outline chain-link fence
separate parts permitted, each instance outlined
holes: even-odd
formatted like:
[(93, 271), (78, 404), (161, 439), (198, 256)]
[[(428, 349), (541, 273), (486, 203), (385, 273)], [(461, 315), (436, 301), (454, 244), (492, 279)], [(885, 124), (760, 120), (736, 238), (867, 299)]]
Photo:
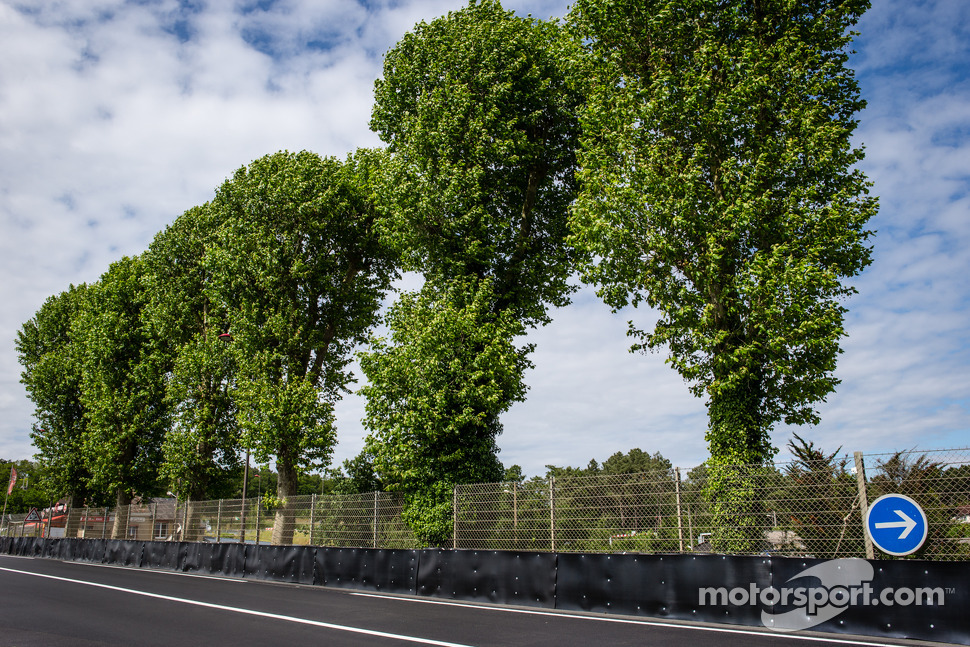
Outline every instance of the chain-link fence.
[(970, 448), (845, 457), (820, 457), (766, 466), (702, 466), (687, 470), (678, 468), (633, 474), (560, 477), (523, 482), (457, 486), (454, 499), (454, 548), (546, 550), (565, 552), (697, 552), (764, 553), (823, 558), (876, 556), (863, 528), (866, 506), (881, 495), (891, 493), (907, 495), (921, 506), (927, 517), (928, 537), (914, 557), (945, 560), (970, 559)]
[[(453, 548), (577, 552), (693, 552), (766, 553), (823, 558), (876, 556), (863, 528), (866, 507), (884, 493), (910, 496), (926, 513), (929, 536), (914, 558), (949, 560), (970, 559), (970, 448), (837, 457), (820, 455), (768, 466), (703, 466), (627, 474), (536, 478), (527, 481), (456, 486), (453, 495)], [(9, 515), (0, 526), (1, 535), (106, 538), (149, 540), (303, 544), (346, 547), (423, 548), (402, 517), (403, 499), (399, 494), (374, 492), (365, 494), (293, 497), (282, 505), (270, 505), (270, 498), (192, 502), (162, 499), (116, 509), (85, 507), (66, 510), (55, 506), (34, 516)]]
[(36, 521), (25, 515), (8, 515), (0, 533), (5, 536), (106, 538), (165, 541), (229, 542), (388, 548), (420, 548), (408, 526), (401, 520), (402, 496), (393, 493), (373, 492), (368, 494), (291, 497), (284, 505), (272, 505), (269, 499), (186, 501), (163, 499), (116, 508), (90, 507), (72, 508), (59, 515), (46, 510), (40, 512)]

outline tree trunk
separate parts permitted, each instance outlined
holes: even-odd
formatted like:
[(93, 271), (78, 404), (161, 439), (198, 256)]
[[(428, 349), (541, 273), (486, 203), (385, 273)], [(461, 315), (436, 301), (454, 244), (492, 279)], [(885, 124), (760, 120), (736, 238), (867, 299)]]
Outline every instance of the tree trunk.
[(128, 524), (130, 505), (132, 498), (128, 492), (120, 487), (116, 492), (115, 517), (111, 534), (112, 539), (117, 539), (122, 540), (127, 539)]
[(707, 492), (712, 511), (712, 548), (717, 552), (759, 553), (764, 543), (765, 519), (759, 488), (762, 484), (763, 467), (772, 455), (768, 431), (761, 421), (761, 394), (759, 381), (753, 377), (746, 380), (738, 380), (730, 387), (724, 387), (712, 394), (708, 407), (710, 428), (707, 433), (710, 453)]
[(292, 457), (286, 452), (282, 452), (277, 461), (278, 479), (277, 496), (281, 503), (276, 511), (272, 536), (272, 545), (292, 545), (295, 527), (295, 512), (293, 500), (297, 492), (298, 481), (295, 463)]

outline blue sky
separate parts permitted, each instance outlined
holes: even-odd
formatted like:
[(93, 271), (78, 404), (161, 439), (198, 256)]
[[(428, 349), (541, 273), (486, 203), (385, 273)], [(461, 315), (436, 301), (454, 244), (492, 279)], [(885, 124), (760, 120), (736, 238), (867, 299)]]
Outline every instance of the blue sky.
[[(419, 20), (430, 20), (464, 4), (453, 0), (244, 0), (234, 1), (0, 0), (0, 381), (0, 458), (26, 458), (34, 453), (29, 441), (32, 407), (20, 383), (14, 340), (17, 330), (47, 298), (74, 283), (94, 281), (116, 258), (142, 252), (155, 234), (186, 209), (209, 199), (218, 185), (238, 167), (274, 150), (307, 150), (340, 157), (357, 147), (380, 145), (368, 128), (373, 82), (380, 74), (382, 54)], [(863, 165), (881, 202), (872, 266), (854, 282), (860, 293), (849, 300), (848, 333), (837, 374), (843, 383), (821, 408), (822, 424), (797, 431), (832, 452), (970, 446), (970, 81), (970, 2), (879, 0), (861, 21), (852, 61), (868, 104), (855, 137), (868, 151)], [(705, 460), (705, 409), (658, 354), (627, 354), (626, 319), (650, 320), (650, 311), (612, 313), (586, 288), (569, 307), (556, 311), (553, 323), (530, 336), (537, 345), (528, 401), (516, 405), (504, 418), (501, 459), (537, 475), (546, 464), (579, 465), (636, 447), (663, 454), (685, 468)], [(339, 404), (337, 462), (356, 454), (362, 444), (363, 401), (352, 395)], [(543, 18), (566, 14), (566, 2), (517, 0), (505, 6)], [(793, 430), (779, 427), (773, 438), (782, 449)]]

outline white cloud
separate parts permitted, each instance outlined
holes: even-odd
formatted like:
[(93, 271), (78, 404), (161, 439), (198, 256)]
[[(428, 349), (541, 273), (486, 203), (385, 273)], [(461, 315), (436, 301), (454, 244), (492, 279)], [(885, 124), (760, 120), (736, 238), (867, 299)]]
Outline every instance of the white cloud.
[[(430, 20), (462, 5), (458, 0), (347, 2), (343, 0), (261, 3), (230, 0), (200, 3), (197, 10), (172, 0), (149, 3), (106, 1), (33, 3), (28, 11), (12, 0), (0, 0), (0, 219), (0, 298), (0, 458), (29, 457), (31, 408), (21, 387), (13, 340), (17, 330), (47, 298), (73, 283), (92, 281), (121, 255), (142, 252), (155, 234), (185, 209), (207, 200), (226, 176), (252, 159), (280, 149), (305, 150), (342, 157), (356, 147), (380, 143), (368, 129), (373, 81), (381, 72), (382, 54), (419, 20)], [(970, 351), (968, 325), (970, 239), (970, 84), (970, 5), (959, 0), (918, 3), (890, 0), (876, 4), (863, 20), (854, 63), (869, 107), (861, 114), (857, 140), (868, 147), (864, 165), (883, 207), (873, 222), (875, 262), (856, 282), (860, 293), (848, 302), (847, 337), (838, 373), (844, 382), (822, 407), (820, 426), (798, 431), (828, 449), (876, 450), (970, 442)], [(571, 307), (555, 312), (555, 322), (529, 336), (537, 344), (528, 399), (505, 415), (501, 459), (538, 474), (545, 464), (582, 465), (634, 447), (660, 452), (682, 467), (704, 459), (705, 409), (659, 354), (627, 354), (626, 319), (648, 320), (649, 312), (611, 313), (586, 289)], [(361, 448), (363, 401), (350, 396), (339, 405), (338, 463)], [(541, 17), (565, 14), (562, 0), (514, 0), (506, 6)], [(793, 430), (778, 428), (775, 443), (782, 447)]]

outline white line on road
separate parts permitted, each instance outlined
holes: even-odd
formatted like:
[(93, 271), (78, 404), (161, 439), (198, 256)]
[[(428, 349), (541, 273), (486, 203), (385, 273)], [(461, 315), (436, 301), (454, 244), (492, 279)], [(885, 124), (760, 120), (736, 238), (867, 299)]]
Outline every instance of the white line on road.
[(442, 605), (520, 614), (549, 616), (612, 623), (631, 624), (711, 632), (761, 636), (785, 639), (831, 643), (867, 647), (900, 647), (900, 643), (885, 643), (869, 641), (789, 634), (782, 634), (775, 632), (726, 628), (680, 623), (586, 615), (557, 611), (535, 610), (505, 607), (496, 605), (482, 605), (457, 601), (434, 600), (364, 592), (352, 592), (351, 595), (401, 601), (414, 603)]
[(0, 567), (0, 571), (4, 571), (100, 588), (158, 599), (172, 601), (197, 606), (308, 625), (335, 630), (439, 647), (471, 647), (466, 645), (417, 637), (352, 627), (295, 617), (198, 601), (103, 584), (32, 572)]

